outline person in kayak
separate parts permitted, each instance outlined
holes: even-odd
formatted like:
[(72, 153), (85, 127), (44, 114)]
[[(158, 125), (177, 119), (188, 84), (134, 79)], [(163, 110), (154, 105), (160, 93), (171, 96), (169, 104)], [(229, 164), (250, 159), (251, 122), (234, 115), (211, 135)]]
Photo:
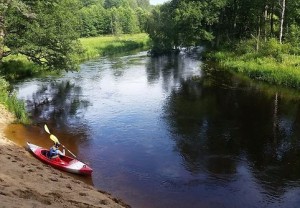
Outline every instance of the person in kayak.
[(65, 154), (65, 150), (64, 148), (62, 153), (59, 149), (60, 145), (60, 143), (54, 143), (54, 145), (50, 148), (49, 153), (49, 158), (53, 159), (58, 158), (59, 158), (59, 154), (60, 155), (64, 156)]

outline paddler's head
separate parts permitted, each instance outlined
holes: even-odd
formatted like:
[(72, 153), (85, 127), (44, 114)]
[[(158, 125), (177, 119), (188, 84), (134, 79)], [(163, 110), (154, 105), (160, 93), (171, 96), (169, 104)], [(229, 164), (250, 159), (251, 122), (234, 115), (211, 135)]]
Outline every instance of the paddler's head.
[(54, 143), (56, 148), (58, 148), (60, 145), (60, 143), (56, 142)]

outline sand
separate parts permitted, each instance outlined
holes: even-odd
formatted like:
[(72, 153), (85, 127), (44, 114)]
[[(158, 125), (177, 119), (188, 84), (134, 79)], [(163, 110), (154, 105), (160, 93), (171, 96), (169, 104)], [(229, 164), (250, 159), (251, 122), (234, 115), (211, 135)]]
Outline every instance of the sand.
[(7, 125), (14, 121), (14, 117), (0, 104), (0, 162), (1, 166), (0, 171), (0, 208), (23, 207), (21, 208), (46, 207), (87, 207), (91, 208), (95, 207), (110, 208), (114, 208), (131, 207), (120, 200), (113, 197), (109, 194), (96, 189), (92, 186), (85, 183), (65, 173), (55, 169), (41, 162), (35, 158), (23, 147), (18, 146), (6, 138), (3, 132)]

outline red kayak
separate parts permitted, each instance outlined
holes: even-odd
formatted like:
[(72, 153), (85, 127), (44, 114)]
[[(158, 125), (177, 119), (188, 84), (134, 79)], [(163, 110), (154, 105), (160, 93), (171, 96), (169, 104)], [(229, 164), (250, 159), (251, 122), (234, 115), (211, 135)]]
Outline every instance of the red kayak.
[(42, 161), (58, 169), (68, 172), (83, 175), (91, 175), (93, 170), (87, 165), (71, 157), (65, 156), (60, 155), (58, 158), (52, 158), (52, 159), (47, 157), (48, 150), (33, 144), (27, 142), (28, 147), (35, 156)]

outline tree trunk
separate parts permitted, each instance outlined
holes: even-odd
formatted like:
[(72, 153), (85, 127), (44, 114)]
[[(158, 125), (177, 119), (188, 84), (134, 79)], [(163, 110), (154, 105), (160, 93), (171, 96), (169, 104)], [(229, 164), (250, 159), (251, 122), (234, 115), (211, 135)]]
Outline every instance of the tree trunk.
[(272, 38), (274, 34), (274, 17), (273, 19), (274, 13), (274, 4), (272, 4), (270, 18), (270, 29), (271, 31), (269, 32), (272, 34), (270, 34)]
[(280, 44), (282, 44), (283, 30), (284, 17), (285, 13), (285, 5), (286, 7), (285, 2), (285, 0), (282, 0), (282, 4), (280, 5), (281, 7), (281, 12), (280, 25), (280, 29), (279, 40)]
[(263, 26), (264, 30), (264, 40), (266, 43), (267, 39), (267, 29), (266, 25), (267, 27), (268, 13), (268, 5), (265, 5), (264, 16), (264, 22)]

